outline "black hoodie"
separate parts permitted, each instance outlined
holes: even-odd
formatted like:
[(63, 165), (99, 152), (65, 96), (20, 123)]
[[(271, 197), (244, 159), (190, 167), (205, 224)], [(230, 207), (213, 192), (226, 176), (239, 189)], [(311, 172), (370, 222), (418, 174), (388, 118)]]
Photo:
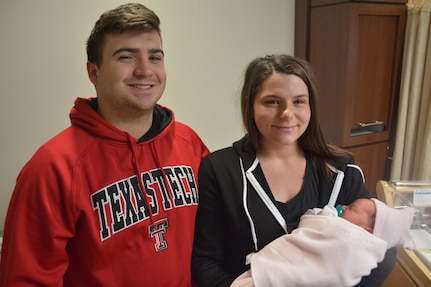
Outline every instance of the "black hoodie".
[[(245, 263), (246, 256), (252, 252), (258, 251), (273, 240), (297, 227), (300, 217), (306, 210), (318, 207), (322, 208), (325, 204), (349, 204), (358, 198), (371, 198), (365, 186), (361, 169), (355, 165), (347, 158), (339, 158), (331, 168), (333, 175), (331, 179), (317, 172), (310, 155), (306, 153), (307, 163), (304, 184), (299, 194), (287, 203), (276, 202), (270, 190), (257, 159), (256, 154), (250, 142), (243, 138), (232, 146), (212, 153), (202, 160), (199, 174), (200, 200), (197, 216), (192, 265), (192, 274), (198, 286), (229, 286), (234, 279), (249, 268)], [(389, 273), (391, 267), (382, 274), (371, 275), (373, 280), (377, 278), (378, 284), (368, 284), (363, 286), (379, 286)], [(392, 255), (390, 263), (393, 267), (393, 260)]]

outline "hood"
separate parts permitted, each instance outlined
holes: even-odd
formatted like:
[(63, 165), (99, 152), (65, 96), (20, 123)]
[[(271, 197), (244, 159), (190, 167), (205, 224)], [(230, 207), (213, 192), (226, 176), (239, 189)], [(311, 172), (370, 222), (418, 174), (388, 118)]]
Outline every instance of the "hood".
[(247, 136), (244, 136), (243, 138), (233, 143), (233, 147), (235, 151), (242, 160), (244, 167), (245, 170), (249, 169), (253, 164), (256, 158), (256, 153), (253, 146), (247, 138)]
[[(102, 139), (126, 143), (130, 141), (130, 135), (127, 133), (117, 128), (107, 121), (102, 118), (97, 112), (98, 107), (97, 98), (77, 98), (70, 112), (71, 125), (80, 127)], [(167, 108), (159, 105), (156, 105), (154, 109), (153, 119), (153, 124), (149, 131), (138, 141), (140, 142), (145, 141), (153, 138), (161, 133), (173, 121), (174, 117), (173, 112)]]
[[(74, 106), (71, 110), (70, 115), (72, 126), (76, 126), (81, 128), (92, 134), (99, 139), (123, 143), (129, 146), (131, 153), (134, 172), (138, 176), (144, 170), (141, 166), (143, 162), (137, 158), (137, 146), (144, 143), (149, 146), (151, 153), (159, 168), (164, 173), (155, 145), (156, 140), (160, 137), (169, 136), (169, 133), (174, 133), (173, 117), (173, 112), (167, 108), (157, 105), (154, 108), (152, 125), (147, 133), (137, 140), (128, 133), (117, 128), (101, 117), (97, 112), (98, 105), (97, 98), (76, 98)], [(144, 198), (148, 209), (150, 213), (150, 219), (153, 224), (153, 216), (148, 201)], [(141, 180), (139, 180), (139, 185), (142, 191), (146, 190)], [(162, 180), (166, 180), (165, 173)], [(173, 128), (166, 128), (171, 125)]]

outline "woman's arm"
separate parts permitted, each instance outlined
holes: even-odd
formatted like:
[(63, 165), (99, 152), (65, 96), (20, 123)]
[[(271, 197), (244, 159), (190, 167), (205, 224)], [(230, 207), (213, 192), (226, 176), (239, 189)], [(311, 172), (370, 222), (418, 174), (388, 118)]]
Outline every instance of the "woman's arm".
[(377, 268), (372, 270), (370, 275), (363, 277), (360, 283), (355, 286), (358, 287), (376, 287), (381, 286), (386, 279), (395, 267), (397, 251), (396, 246), (387, 250), (385, 256), (384, 260), (378, 264)]
[(194, 282), (199, 286), (229, 286), (235, 278), (228, 274), (224, 269), (223, 262), (226, 250), (227, 230), (226, 221), (227, 223), (225, 208), (220, 190), (220, 184), (217, 180), (214, 172), (214, 168), (206, 157), (202, 162), (199, 173), (199, 205), (196, 220), (195, 235), (192, 262), (192, 274)]

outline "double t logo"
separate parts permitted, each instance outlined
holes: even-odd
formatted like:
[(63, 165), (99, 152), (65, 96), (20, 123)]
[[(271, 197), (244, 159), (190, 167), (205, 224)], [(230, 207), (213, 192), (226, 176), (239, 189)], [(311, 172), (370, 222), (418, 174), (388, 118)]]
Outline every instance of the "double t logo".
[(166, 230), (169, 225), (168, 223), (168, 219), (166, 217), (155, 222), (148, 227), (148, 232), (151, 237), (155, 239), (154, 247), (156, 252), (159, 252), (163, 250), (167, 249), (168, 246), (167, 243), (163, 237), (163, 234), (165, 234), (167, 230)]

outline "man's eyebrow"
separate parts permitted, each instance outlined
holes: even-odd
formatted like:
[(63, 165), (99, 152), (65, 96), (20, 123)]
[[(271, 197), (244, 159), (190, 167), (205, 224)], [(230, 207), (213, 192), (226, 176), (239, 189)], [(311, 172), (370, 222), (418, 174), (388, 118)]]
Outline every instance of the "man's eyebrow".
[(139, 51), (139, 49), (135, 48), (121, 48), (117, 50), (111, 55), (114, 56), (118, 54), (123, 52), (134, 53), (138, 53)]
[[(121, 48), (117, 50), (111, 55), (114, 56), (122, 52), (135, 53), (137, 53), (141, 50), (137, 48)], [(151, 49), (149, 50), (150, 54), (152, 54), (161, 53), (164, 57), (164, 53), (162, 49), (154, 48), (156, 49)]]
[(161, 49), (150, 49), (150, 52), (151, 54), (160, 53), (164, 56), (165, 55), (163, 50)]

